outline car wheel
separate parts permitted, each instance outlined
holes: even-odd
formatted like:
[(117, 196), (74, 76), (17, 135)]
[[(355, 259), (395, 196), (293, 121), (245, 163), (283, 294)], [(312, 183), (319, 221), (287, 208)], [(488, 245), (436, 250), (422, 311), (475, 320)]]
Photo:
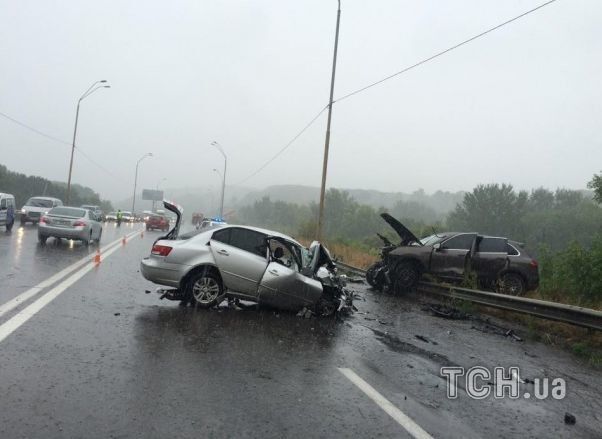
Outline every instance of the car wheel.
[(39, 234), (38, 236), (38, 240), (41, 245), (45, 245), (48, 238), (48, 236)]
[(414, 289), (420, 278), (420, 272), (416, 266), (416, 265), (410, 262), (403, 262), (398, 264), (391, 275), (393, 284), (392, 290), (394, 294), (400, 294)]
[(188, 289), (192, 304), (197, 305), (202, 308), (209, 308), (216, 305), (219, 298), (222, 296), (223, 288), (221, 281), (216, 275), (207, 270), (203, 270), (193, 275), (190, 280)]
[(92, 232), (91, 230), (87, 239), (83, 239), (82, 241), (84, 246), (88, 246), (92, 240)]
[(500, 293), (510, 295), (517, 296), (522, 295), (525, 291), (525, 283), (521, 276), (515, 273), (505, 273), (500, 280), (499, 289)]

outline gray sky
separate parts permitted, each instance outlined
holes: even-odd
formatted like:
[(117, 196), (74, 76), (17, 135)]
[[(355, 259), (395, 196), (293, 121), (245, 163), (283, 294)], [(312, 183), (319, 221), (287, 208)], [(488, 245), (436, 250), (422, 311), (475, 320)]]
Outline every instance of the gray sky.
[[(153, 187), (165, 176), (164, 187), (219, 186), (219, 176), (211, 170), (223, 164), (220, 154), (208, 144), (217, 139), (229, 154), (228, 184), (240, 182), (278, 151), (327, 103), (336, 13), (336, 0), (170, 1), (0, 1), (0, 111), (60, 139), (71, 140), (77, 99), (95, 80), (109, 79), (112, 89), (99, 91), (82, 102), (77, 144), (112, 176), (77, 154), (73, 181), (91, 186), (107, 198), (120, 199), (130, 195), (136, 159), (149, 150), (156, 155), (141, 164), (139, 186)], [(416, 189), (468, 190), (478, 183), (509, 182), (522, 189), (540, 186), (580, 188), (602, 167), (602, 25), (602, 2), (594, 0), (561, 0), (447, 55), (334, 106), (328, 186), (411, 192)], [(338, 69), (335, 97), (350, 92), (538, 5), (542, 0), (411, 1), (407, 0), (343, 0)], [(69, 147), (51, 141), (0, 118), (1, 162), (13, 170), (65, 181), (68, 170)], [(319, 185), (326, 113), (281, 157), (244, 185), (259, 187), (275, 184)]]

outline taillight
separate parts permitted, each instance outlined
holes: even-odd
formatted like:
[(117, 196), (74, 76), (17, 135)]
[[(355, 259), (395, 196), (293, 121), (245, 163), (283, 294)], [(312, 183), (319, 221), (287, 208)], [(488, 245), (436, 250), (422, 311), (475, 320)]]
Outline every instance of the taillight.
[(47, 218), (46, 216), (42, 216), (39, 221), (40, 224), (44, 224), (47, 223)]
[(86, 223), (82, 221), (75, 221), (73, 224), (74, 227), (82, 227), (86, 226)]
[(530, 262), (530, 266), (535, 269), (538, 268), (538, 262), (534, 259), (533, 258)]
[(151, 254), (161, 256), (168, 256), (172, 249), (172, 247), (160, 245), (155, 244), (151, 250)]

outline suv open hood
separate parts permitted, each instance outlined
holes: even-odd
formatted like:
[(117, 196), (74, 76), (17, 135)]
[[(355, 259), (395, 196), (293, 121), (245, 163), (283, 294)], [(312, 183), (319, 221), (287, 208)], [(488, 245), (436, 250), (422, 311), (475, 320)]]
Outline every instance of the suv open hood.
[(173, 229), (168, 232), (165, 236), (158, 238), (160, 239), (169, 240), (173, 240), (177, 239), (179, 232), (181, 221), (183, 215), (183, 211), (182, 207), (172, 202), (163, 199), (163, 204), (166, 209), (172, 212), (176, 215), (176, 223)]
[(396, 232), (400, 236), (401, 240), (400, 245), (408, 245), (413, 242), (417, 243), (422, 246), (422, 244), (418, 238), (408, 229), (402, 224), (388, 213), (382, 213), (381, 216)]

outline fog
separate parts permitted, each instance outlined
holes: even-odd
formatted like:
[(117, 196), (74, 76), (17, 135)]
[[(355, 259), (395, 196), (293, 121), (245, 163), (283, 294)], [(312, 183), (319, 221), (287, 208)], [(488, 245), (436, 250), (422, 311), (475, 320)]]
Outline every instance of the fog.
[[(147, 152), (155, 154), (140, 165), (138, 188), (203, 188), (220, 192), (220, 176), (211, 170), (223, 167), (223, 158), (210, 143), (218, 140), (228, 156), (228, 184), (256, 188), (279, 184), (320, 185), (326, 113), (285, 152), (255, 177), (248, 179), (327, 104), (336, 14), (336, 1), (200, 1), (10, 2), (0, 0), (0, 111), (51, 136), (71, 142), (77, 99), (96, 80), (107, 79), (112, 88), (98, 91), (81, 102), (77, 146), (94, 161), (76, 153), (73, 181), (93, 188), (104, 197), (119, 201), (131, 195), (136, 161)], [(602, 135), (598, 127), (602, 114), (601, 3), (593, 0), (559, 1), (390, 81), (334, 105), (328, 186), (410, 192), (419, 189), (469, 190), (478, 183), (507, 182), (521, 190), (540, 186), (582, 188), (602, 164)], [(542, 1), (377, 1), (343, 0), (335, 98), (390, 74), (538, 5)], [(70, 147), (39, 135), (0, 116), (0, 162), (12, 170), (62, 181), (67, 178)]]

